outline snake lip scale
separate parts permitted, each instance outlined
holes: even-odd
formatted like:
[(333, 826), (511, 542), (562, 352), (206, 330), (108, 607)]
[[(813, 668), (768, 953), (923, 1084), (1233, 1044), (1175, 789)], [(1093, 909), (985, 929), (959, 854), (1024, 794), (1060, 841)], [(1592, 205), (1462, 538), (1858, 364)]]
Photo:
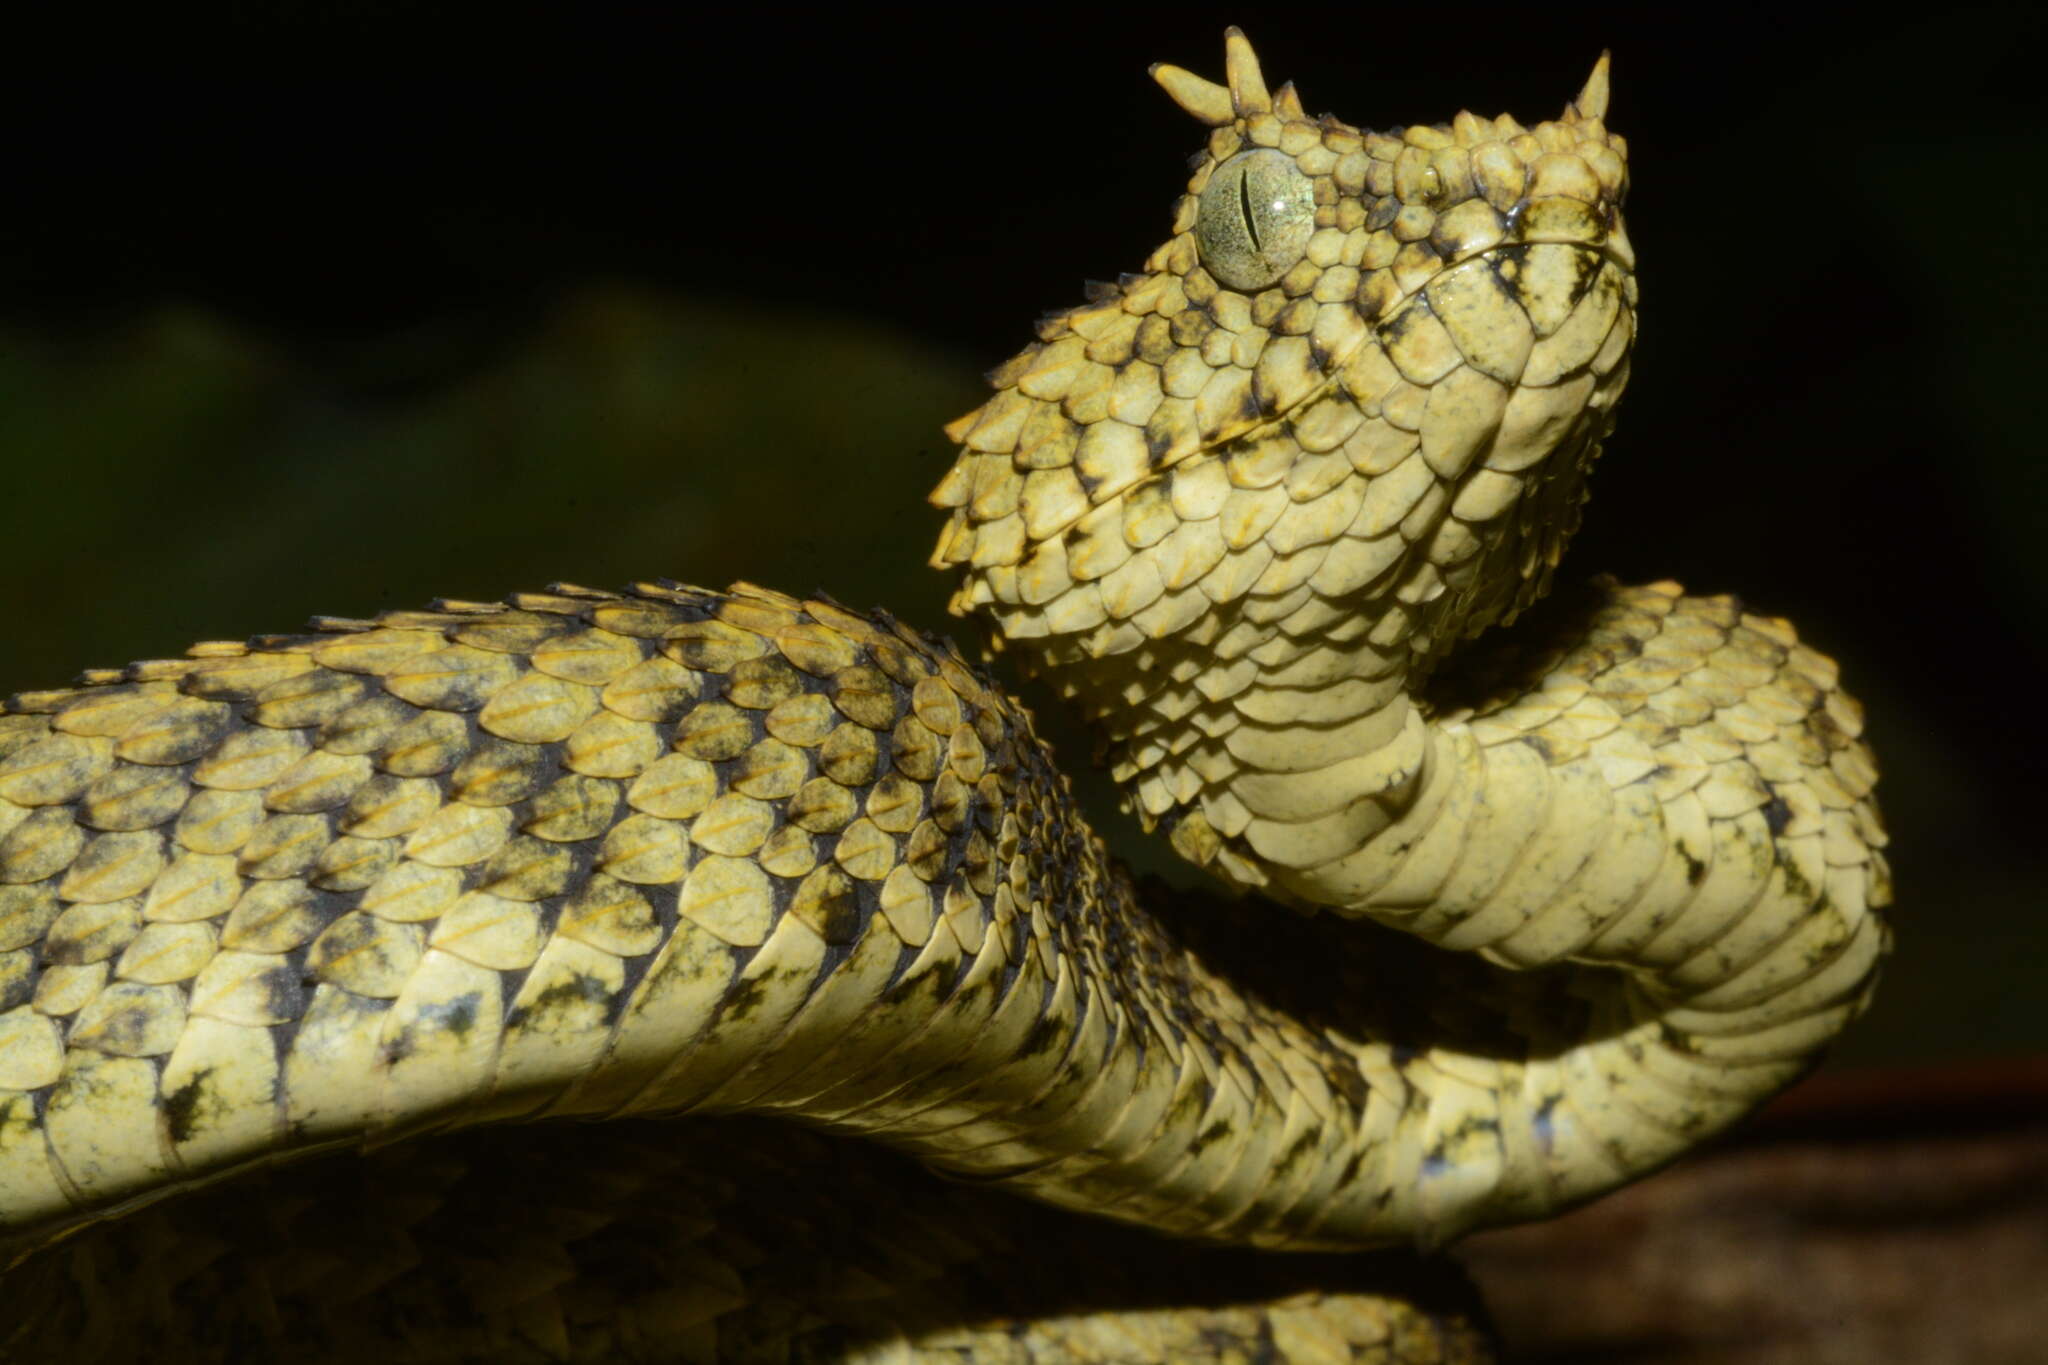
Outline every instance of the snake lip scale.
[[(841, 1350), (997, 1352), (996, 1337), (1082, 1357), (1087, 1332), (1144, 1330), (1161, 1343), (1315, 1331), (1364, 1349), (1425, 1312), (1389, 1289), (1275, 1287), (1249, 1327), (1215, 1304), (992, 1307), (957, 1278), (1054, 1227), (1007, 1195), (1209, 1244), (1304, 1251), (1423, 1245), (1572, 1206), (1668, 1162), (1795, 1080), (1868, 1000), (1889, 941), (1890, 884), (1860, 709), (1788, 623), (1665, 583), (1549, 591), (1628, 377), (1639, 291), (1624, 222), (1628, 145), (1609, 130), (1606, 57), (1559, 118), (1527, 126), (1506, 115), (1376, 133), (1308, 113), (1231, 29), (1221, 85), (1168, 65), (1152, 75), (1207, 134), (1165, 244), (993, 372), (990, 400), (946, 429), (959, 453), (930, 499), (945, 515), (933, 563), (959, 577), (953, 608), (1086, 715), (1132, 811), (1242, 898), (1229, 904), (1136, 882), (1088, 827), (1024, 708), (950, 644), (822, 598), (651, 582), (617, 593), (567, 586), (195, 647), (0, 704), (0, 1230), (19, 1319), (0, 1328), (0, 1357), (104, 1347), (121, 1313), (195, 1339), (286, 1339), (288, 1321), (444, 1358), (816, 1358), (828, 1320)], [(194, 1191), (234, 1175), (272, 1217), (355, 1227), (421, 1280), (456, 1286), (378, 1316), (350, 1308), (398, 1272), (343, 1289), (254, 1234), (185, 1256)], [(776, 1195), (730, 1203), (739, 1173), (824, 1203), (862, 1190), (883, 1204), (846, 1256), (911, 1245), (895, 1297), (768, 1276)], [(493, 1238), (509, 1266), (481, 1280), (425, 1248), (476, 1190), (526, 1191), (540, 1221)], [(685, 1241), (630, 1295), (595, 1271), (626, 1230)], [(614, 1119), (592, 1127), (515, 1127), (445, 1158), (435, 1133), (540, 1118)], [(1479, 1348), (1435, 1329), (1415, 1361)], [(365, 1158), (270, 1168), (345, 1147)], [(683, 1200), (653, 1234), (633, 1218)]]

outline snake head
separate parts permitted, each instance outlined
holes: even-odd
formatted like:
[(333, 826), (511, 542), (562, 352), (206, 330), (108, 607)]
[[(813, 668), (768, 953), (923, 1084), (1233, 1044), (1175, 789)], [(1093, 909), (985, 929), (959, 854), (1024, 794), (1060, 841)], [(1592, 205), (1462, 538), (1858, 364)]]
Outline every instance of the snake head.
[(1145, 821), (1170, 821), (1187, 854), (1206, 865), (1218, 851), (1177, 813), (1206, 791), (1213, 828), (1235, 836), (1250, 806), (1217, 795), (1243, 772), (1292, 771), (1331, 745), (1391, 745), (1391, 773), (1413, 746), (1410, 702), (1456, 643), (1540, 599), (1578, 521), (1586, 480), (1626, 379), (1637, 289), (1619, 208), (1626, 183), (1624, 143), (1606, 131), (1607, 57), (1560, 118), (1529, 129), (1504, 116), (1377, 134), (1305, 112), (1291, 85), (1269, 91), (1246, 37), (1232, 29), (1222, 86), (1162, 64), (1154, 79), (1209, 131), (1166, 243), (1090, 303), (1043, 319), (1036, 343), (992, 373), (995, 396), (947, 430), (964, 448), (931, 500), (950, 511), (933, 563), (963, 571), (951, 610), (983, 616), (992, 640), (1090, 715), (1112, 772)]
[(1248, 40), (1230, 29), (1223, 86), (1165, 64), (1152, 70), (1165, 92), (1210, 130), (1166, 240), (1138, 272), (1040, 325), (1038, 341), (991, 374), (996, 396), (947, 430), (963, 449), (931, 500), (951, 512), (932, 562), (965, 572), (952, 609), (984, 612), (1034, 669), (1114, 656), (1160, 657), (1159, 641), (1256, 647), (1271, 626), (1302, 640), (1340, 617), (1425, 671), (1443, 648), (1534, 600), (1577, 522), (1584, 480), (1626, 378), (1636, 290), (1620, 208), (1627, 180), (1624, 140), (1606, 132), (1607, 57), (1560, 117), (1528, 129), (1507, 115), (1377, 133), (1306, 113), (1292, 85), (1269, 90)]

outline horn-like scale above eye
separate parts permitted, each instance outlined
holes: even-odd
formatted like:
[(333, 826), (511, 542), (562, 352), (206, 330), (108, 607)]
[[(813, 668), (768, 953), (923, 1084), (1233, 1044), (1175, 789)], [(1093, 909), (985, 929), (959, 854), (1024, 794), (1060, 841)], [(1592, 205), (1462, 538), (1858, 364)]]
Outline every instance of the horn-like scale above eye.
[(1269, 147), (1240, 152), (1218, 166), (1201, 194), (1195, 231), (1202, 264), (1222, 285), (1240, 291), (1260, 290), (1274, 283), (1302, 258), (1315, 227), (1314, 185), (1290, 157)]

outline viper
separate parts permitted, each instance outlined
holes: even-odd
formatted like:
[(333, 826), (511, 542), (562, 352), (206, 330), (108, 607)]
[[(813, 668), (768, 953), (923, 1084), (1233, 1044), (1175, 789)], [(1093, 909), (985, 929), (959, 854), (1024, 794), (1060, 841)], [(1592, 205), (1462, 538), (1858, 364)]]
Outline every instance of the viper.
[(1627, 377), (1639, 298), (1604, 57), (1561, 117), (1527, 127), (1504, 115), (1375, 134), (1306, 111), (1231, 30), (1222, 85), (1164, 65), (1154, 77), (1208, 132), (1165, 244), (992, 373), (994, 397), (947, 430), (960, 452), (934, 494), (956, 610), (1086, 715), (1132, 811), (1220, 884), (1214, 896), (1137, 883), (1089, 827), (1024, 707), (952, 646), (876, 613), (753, 587), (555, 588), (219, 643), (13, 696), (0, 713), (0, 1227), (9, 1259), (0, 1345), (10, 1359), (815, 1360), (1478, 1359), (1487, 1348), (1466, 1291), (1401, 1254), (1358, 1254), (1563, 1210), (1672, 1160), (1797, 1078), (1868, 998), (1888, 942), (1889, 885), (1860, 710), (1788, 624), (1667, 583), (1549, 590)]

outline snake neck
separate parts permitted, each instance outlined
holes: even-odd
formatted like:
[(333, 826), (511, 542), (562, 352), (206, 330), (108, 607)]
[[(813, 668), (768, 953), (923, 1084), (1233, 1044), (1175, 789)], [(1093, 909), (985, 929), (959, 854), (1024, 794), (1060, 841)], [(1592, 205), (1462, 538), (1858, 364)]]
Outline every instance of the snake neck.
[[(989, 605), (1007, 647), (1092, 721), (1113, 773), (1146, 826), (1167, 825), (1183, 853), (1237, 885), (1288, 894), (1265, 864), (1271, 857), (1293, 866), (1360, 846), (1429, 794), (1423, 688), (1464, 639), (1513, 618), (1542, 595), (1579, 519), (1586, 474), (1597, 457), (1624, 377), (1618, 362), (1601, 383), (1578, 386), (1589, 399), (1541, 433), (1541, 475), (1506, 483), (1492, 469), (1432, 465), (1416, 436), (1392, 425), (1381, 406), (1339, 390), (1332, 400), (1350, 408), (1351, 442), (1321, 456), (1304, 448), (1292, 418), (1222, 452), (1175, 467), (1137, 514), (1168, 522), (1151, 555), (1128, 547), (1131, 517), (1107, 533), (1125, 535), (1123, 567), (1145, 590), (1156, 576), (1164, 592), (1136, 611), (1116, 573), (1074, 590), (1095, 596), (1106, 619), (1085, 632), (1044, 632), (1045, 614), (1014, 598), (1015, 580), (977, 579), (971, 590), (1013, 594)], [(1512, 431), (1483, 433), (1496, 464), (1535, 463)], [(1357, 477), (1352, 465), (1380, 448), (1405, 446), (1409, 454), (1382, 477)], [(1388, 365), (1376, 342), (1354, 373)], [(1477, 494), (1504, 494), (1508, 500), (1481, 510)], [(1069, 557), (1094, 556), (1095, 542), (1080, 542)]]

